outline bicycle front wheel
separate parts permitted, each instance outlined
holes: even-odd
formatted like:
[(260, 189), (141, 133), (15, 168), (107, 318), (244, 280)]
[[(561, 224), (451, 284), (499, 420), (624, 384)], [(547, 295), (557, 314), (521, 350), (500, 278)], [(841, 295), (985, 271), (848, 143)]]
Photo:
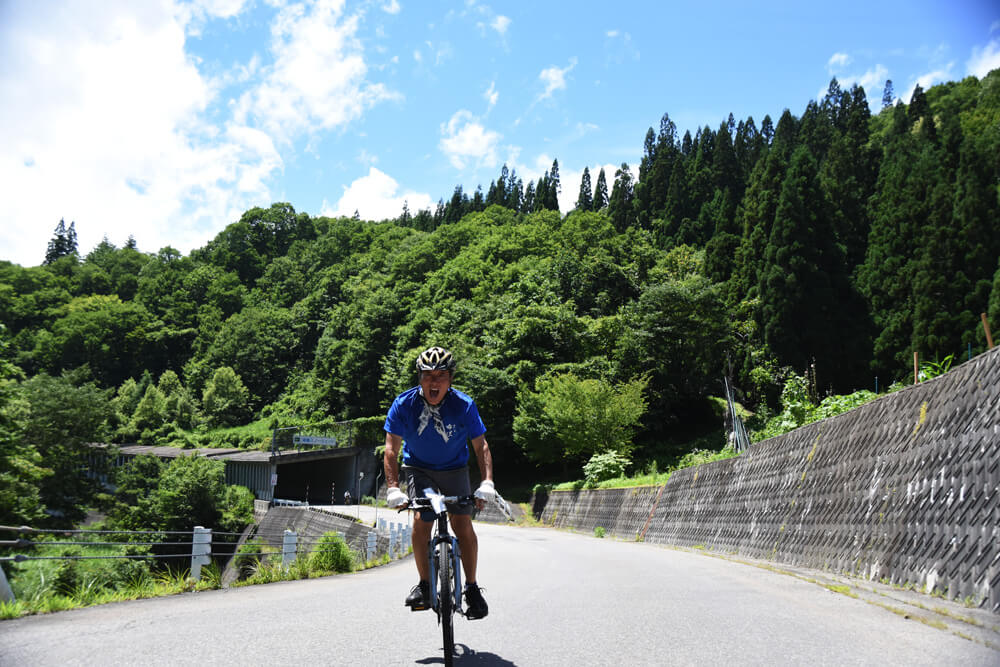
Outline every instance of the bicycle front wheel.
[(446, 541), (440, 544), (437, 552), (438, 560), (439, 591), (438, 599), (440, 620), (442, 628), (444, 646), (443, 650), (446, 667), (452, 667), (454, 651), (454, 635), (453, 628), (454, 606), (454, 593), (452, 589), (452, 569), (451, 544)]

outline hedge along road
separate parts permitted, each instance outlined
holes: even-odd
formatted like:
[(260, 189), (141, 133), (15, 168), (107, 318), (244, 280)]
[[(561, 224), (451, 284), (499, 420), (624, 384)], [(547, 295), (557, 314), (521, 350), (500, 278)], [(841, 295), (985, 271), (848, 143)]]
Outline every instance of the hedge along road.
[[(708, 555), (540, 528), (523, 528), (480, 524), (480, 580), (491, 608), (489, 618), (473, 621), (456, 618), (456, 640), (460, 654), (455, 664), (470, 665), (857, 665), (998, 665), (999, 651), (796, 577)], [(0, 622), (0, 665), (374, 665), (441, 664), (441, 633), (432, 612), (411, 612), (401, 603), (416, 579), (411, 557), (393, 564), (354, 574), (120, 603)]]

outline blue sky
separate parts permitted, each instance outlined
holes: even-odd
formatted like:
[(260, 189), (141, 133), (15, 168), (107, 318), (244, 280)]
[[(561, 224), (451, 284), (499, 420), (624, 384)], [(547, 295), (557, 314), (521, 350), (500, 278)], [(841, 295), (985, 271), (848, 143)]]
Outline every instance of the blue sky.
[(75, 222), (82, 254), (106, 237), (120, 247), (131, 233), (144, 252), (170, 245), (186, 254), (208, 241), (250, 207), (284, 200), (310, 215), (352, 215), (375, 220), (398, 216), (404, 200), (412, 211), (433, 206), (460, 184), (471, 194), (479, 184), (486, 190), (505, 162), (526, 182), (538, 179), (558, 158), (563, 188), (561, 207), (565, 213), (576, 200), (582, 169), (606, 169), (610, 188), (616, 166), (626, 161), (636, 174), (645, 133), (667, 112), (681, 133), (707, 125), (716, 129), (731, 111), (737, 119), (778, 117), (786, 107), (797, 115), (837, 77), (843, 87), (861, 83), (874, 112), (879, 111), (886, 78), (905, 102), (917, 82), (925, 87), (1000, 68), (1000, 5), (986, 0), (807, 3), (687, 2), (569, 3), (385, 0), (358, 2), (275, 0), (101, 0), (0, 0), (0, 179), (5, 207), (0, 215), (0, 258), (28, 266), (40, 264), (57, 221)]

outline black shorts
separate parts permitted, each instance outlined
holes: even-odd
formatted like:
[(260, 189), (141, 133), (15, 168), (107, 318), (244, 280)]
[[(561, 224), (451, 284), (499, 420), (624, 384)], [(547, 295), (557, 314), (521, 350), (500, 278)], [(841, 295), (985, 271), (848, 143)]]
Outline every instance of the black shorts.
[[(403, 466), (402, 470), (406, 479), (408, 491), (411, 497), (426, 497), (424, 490), (429, 488), (443, 495), (452, 496), (462, 496), (471, 495), (471, 484), (467, 467), (441, 471), (407, 466)], [(462, 515), (472, 515), (474, 507), (472, 504), (460, 506), (448, 503), (446, 507), (449, 514)], [(436, 518), (434, 512), (429, 509), (422, 509), (419, 517), (426, 522), (433, 522)]]

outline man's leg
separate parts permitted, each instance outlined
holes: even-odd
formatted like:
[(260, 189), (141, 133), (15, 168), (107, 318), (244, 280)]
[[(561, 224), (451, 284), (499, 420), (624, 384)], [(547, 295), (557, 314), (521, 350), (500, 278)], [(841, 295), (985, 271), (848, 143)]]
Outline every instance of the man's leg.
[(471, 515), (450, 515), (451, 526), (459, 542), (463, 567), (466, 579), (466, 584), (464, 595), (466, 602), (465, 615), (467, 619), (479, 619), (488, 616), (488, 607), (477, 581), (478, 547), (478, 539), (472, 525)]
[(413, 524), (413, 552), (420, 580), (417, 586), (414, 586), (404, 603), (415, 611), (430, 608), (430, 568), (428, 560), (428, 542), (431, 532), (432, 523), (424, 521), (417, 516)]
[(429, 581), (430, 577), (429, 556), (429, 541), (434, 523), (425, 521), (420, 518), (419, 513), (416, 513), (413, 525), (412, 545), (414, 557), (419, 576), (421, 581)]
[(466, 581), (472, 583), (476, 582), (478, 555), (478, 540), (473, 527), (471, 516), (452, 514), (449, 517), (452, 529), (459, 542), (464, 573)]

